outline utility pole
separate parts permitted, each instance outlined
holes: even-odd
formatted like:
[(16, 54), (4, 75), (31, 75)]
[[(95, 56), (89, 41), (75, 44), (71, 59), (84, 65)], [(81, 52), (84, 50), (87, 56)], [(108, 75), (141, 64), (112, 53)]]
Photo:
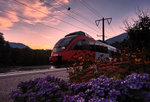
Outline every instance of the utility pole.
[[(102, 41), (105, 41), (105, 35), (104, 24), (106, 19), (109, 25), (110, 24), (112, 20), (112, 18), (106, 18), (102, 17), (104, 18), (97, 20), (95, 20), (96, 25), (98, 26), (101, 20), (102, 22), (102, 34), (103, 32), (102, 37)], [(109, 20), (110, 20), (110, 21), (109, 22)]]

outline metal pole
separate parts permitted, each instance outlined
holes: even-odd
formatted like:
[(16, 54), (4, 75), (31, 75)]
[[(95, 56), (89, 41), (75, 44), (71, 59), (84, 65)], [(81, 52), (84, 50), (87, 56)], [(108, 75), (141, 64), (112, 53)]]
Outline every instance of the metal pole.
[(105, 41), (105, 40), (104, 36), (105, 38), (104, 31), (104, 18), (102, 18), (102, 29), (103, 37), (102, 35), (103, 39), (102, 37), (103, 41)]
[[(103, 16), (103, 18), (99, 20), (95, 20), (96, 25), (98, 26), (100, 21), (102, 21), (102, 41), (105, 41), (105, 35), (104, 24), (105, 22), (103, 21), (107, 20), (108, 24), (110, 24), (112, 20), (112, 18), (105, 18)], [(108, 20), (110, 19), (110, 21)]]

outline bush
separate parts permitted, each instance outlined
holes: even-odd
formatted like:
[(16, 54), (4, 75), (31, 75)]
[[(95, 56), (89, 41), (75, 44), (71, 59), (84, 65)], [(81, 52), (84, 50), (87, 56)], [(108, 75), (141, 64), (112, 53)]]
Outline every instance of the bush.
[(27, 81), (21, 82), (18, 84), (17, 89), (16, 91), (12, 91), (11, 96), (14, 101), (15, 102), (61, 102), (63, 100), (65, 93), (63, 92), (67, 91), (67, 89), (68, 87), (66, 82), (65, 81), (58, 78), (53, 77), (49, 76), (48, 76), (44, 78), (38, 78), (34, 80)]
[(129, 75), (133, 73), (146, 73), (150, 74), (150, 61), (147, 57), (145, 52), (144, 49), (141, 51), (137, 48), (137, 51), (131, 52), (130, 50), (129, 52), (127, 48), (126, 49), (121, 51), (120, 56), (117, 58), (112, 59), (111, 61), (98, 59), (95, 63), (91, 63), (85, 60), (84, 58), (80, 57), (78, 59), (73, 65), (73, 67), (67, 69), (67, 71), (69, 74), (69, 82), (71, 83), (75, 82), (76, 83), (80, 83), (89, 81), (92, 78), (96, 78), (102, 75), (104, 75), (110, 78), (112, 77), (116, 80), (117, 79), (123, 79), (128, 75)]
[(99, 76), (101, 77), (94, 79), (89, 80), (91, 81), (81, 83), (79, 84), (73, 83), (68, 87), (66, 82), (58, 78), (56, 78), (48, 76), (45, 78), (36, 78), (38, 79), (22, 82), (20, 82), (17, 87), (17, 90), (12, 92), (11, 95), (12, 99), (16, 102), (136, 102), (134, 101), (143, 102), (149, 102), (150, 100), (150, 78), (149, 74), (139, 74), (133, 73), (133, 74), (126, 76), (123, 80), (119, 79), (120, 80), (114, 80), (113, 78), (109, 78), (105, 76)]
[(136, 102), (134, 101), (143, 102), (149, 102), (150, 100), (150, 82), (149, 74), (135, 74), (135, 73), (128, 76), (123, 80), (113, 80), (113, 78), (108, 78), (104, 76), (100, 76), (99, 78), (95, 79), (91, 79), (89, 82), (78, 84), (73, 83), (69, 88), (67, 97), (66, 95), (64, 101), (65, 102)]

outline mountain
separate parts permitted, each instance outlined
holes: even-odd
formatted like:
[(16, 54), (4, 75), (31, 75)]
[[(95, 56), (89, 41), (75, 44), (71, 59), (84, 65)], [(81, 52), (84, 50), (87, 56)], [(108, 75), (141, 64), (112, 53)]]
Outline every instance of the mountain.
[(29, 47), (21, 43), (9, 42), (10, 47), (15, 48), (21, 48), (19, 49), (25, 48), (29, 48)]
[(124, 40), (124, 39), (128, 39), (128, 33), (123, 33), (119, 35), (106, 40), (106, 41), (108, 44), (112, 44), (116, 42), (120, 42)]

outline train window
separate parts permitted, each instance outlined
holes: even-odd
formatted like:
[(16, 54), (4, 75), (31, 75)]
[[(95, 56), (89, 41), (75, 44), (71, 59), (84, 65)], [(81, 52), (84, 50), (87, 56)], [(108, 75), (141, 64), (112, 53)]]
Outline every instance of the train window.
[(67, 38), (59, 40), (57, 44), (55, 45), (56, 49), (58, 47), (66, 46), (65, 47), (69, 44), (72, 39), (71, 37), (69, 38)]
[(80, 40), (79, 40), (73, 44), (70, 48), (70, 50), (90, 50), (90, 46), (88, 41), (83, 39), (82, 39)]
[(95, 51), (97, 52), (108, 53), (108, 48), (103, 46), (95, 45)]
[(84, 39), (80, 42), (82, 42), (82, 50), (90, 50), (90, 48), (89, 41), (88, 41)]
[(79, 40), (73, 44), (69, 49), (70, 50), (77, 50), (81, 49), (82, 45), (81, 40)]
[(74, 38), (75, 37), (66, 37), (68, 38), (64, 38), (58, 41), (55, 46), (54, 48), (56, 49), (55, 52), (60, 52), (65, 50), (65, 49)]
[(90, 50), (92, 51), (96, 51), (95, 45), (90, 45)]

